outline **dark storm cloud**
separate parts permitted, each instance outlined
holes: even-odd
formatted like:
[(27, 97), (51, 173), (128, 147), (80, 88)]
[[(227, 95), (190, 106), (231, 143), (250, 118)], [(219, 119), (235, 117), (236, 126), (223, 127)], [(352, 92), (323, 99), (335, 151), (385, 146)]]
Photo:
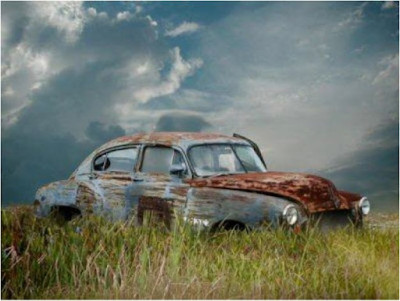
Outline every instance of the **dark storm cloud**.
[(180, 113), (172, 113), (166, 114), (160, 117), (156, 125), (156, 131), (182, 131), (199, 132), (208, 129), (211, 125), (200, 116), (192, 114), (183, 113), (179, 112)]
[(72, 173), (81, 161), (95, 148), (109, 140), (125, 134), (125, 131), (120, 127), (116, 125), (106, 125), (97, 121), (89, 123), (86, 132), (89, 138), (84, 140), (79, 141), (71, 134), (57, 134), (56, 131), (45, 131), (36, 128), (34, 124), (31, 124), (20, 131), (20, 128), (16, 127), (2, 139), (2, 205), (7, 205), (14, 202), (29, 203), (33, 201), (34, 193), (37, 188), (51, 181), (65, 179)]
[(182, 91), (179, 91), (173, 95), (166, 96), (154, 98), (150, 100), (146, 103), (140, 105), (137, 107), (149, 110), (159, 110), (178, 109), (188, 111), (207, 113), (211, 112), (220, 111), (227, 108), (231, 105), (232, 99), (224, 95), (220, 95), (217, 97), (212, 93), (208, 93), (204, 91), (186, 89)]
[(51, 133), (59, 134), (62, 133), (71, 133), (75, 136), (82, 138), (82, 129), (85, 129), (93, 120), (101, 120), (107, 122), (115, 122), (115, 118), (112, 107), (109, 102), (113, 100), (115, 94), (121, 87), (121, 78), (111, 72), (104, 72), (104, 70), (112, 70), (117, 67), (117, 63), (103, 62), (83, 64), (80, 69), (68, 69), (61, 72), (52, 78), (37, 91), (31, 94), (32, 104), (22, 111), (16, 124), (11, 127), (8, 131), (14, 131), (23, 132), (35, 128), (36, 135), (43, 135)]
[(99, 143), (103, 143), (113, 138), (118, 137), (125, 135), (125, 130), (119, 126), (117, 125), (111, 125), (107, 127), (102, 123), (97, 121), (95, 121), (90, 123), (85, 132), (88, 138)]
[(2, 11), (1, 15), (2, 19), (2, 23), (7, 25), (10, 29), (10, 35), (6, 36), (4, 41), (2, 41), (2, 51), (4, 51), (6, 47), (11, 47), (19, 43), (22, 39), (26, 28), (29, 22), (29, 18), (26, 15), (26, 6), (22, 2), (14, 3), (6, 2), (2, 2)]
[(399, 180), (398, 169), (399, 163), (398, 159), (399, 145), (399, 138), (398, 121), (391, 121), (376, 128), (365, 137), (365, 141), (362, 148), (357, 151), (350, 154), (337, 161), (335, 167), (329, 170), (322, 172), (321, 174), (333, 180), (339, 189), (358, 192), (369, 197), (375, 209), (382, 210), (393, 210), (399, 206), (398, 195)]
[[(156, 33), (151, 27), (149, 20), (143, 17), (120, 21), (102, 17), (86, 24), (79, 33), (79, 39), (73, 42), (63, 40), (62, 34), (45, 22), (33, 26), (35, 19), (27, 9), (28, 3), (19, 3), (11, 5), (3, 6), (2, 15), (10, 10), (16, 18), (8, 18), (6, 39), (3, 44), (8, 50), (4, 55), (4, 64), (1, 71), (10, 72), (2, 80), (2, 107), (7, 110), (18, 102), (26, 105), (17, 113), (17, 120), (10, 124), (6, 124), (9, 119), (2, 117), (2, 197), (3, 205), (15, 202), (31, 203), (36, 188), (49, 182), (67, 178), (84, 158), (96, 147), (111, 139), (125, 134), (125, 130), (118, 124), (119, 120), (114, 108), (115, 103), (130, 101), (121, 96), (119, 92), (141, 84), (140, 78), (136, 82), (128, 79), (130, 70), (126, 65), (147, 56), (157, 63), (167, 52), (162, 43), (156, 40)], [(37, 59), (42, 54), (49, 64), (50, 69), (43, 67), (44, 77), (28, 68), (31, 60)], [(20, 49), (21, 61), (12, 56), (15, 49)], [(34, 89), (30, 87), (39, 79), (40, 85)], [(18, 94), (19, 90), (25, 90), (26, 94)]]

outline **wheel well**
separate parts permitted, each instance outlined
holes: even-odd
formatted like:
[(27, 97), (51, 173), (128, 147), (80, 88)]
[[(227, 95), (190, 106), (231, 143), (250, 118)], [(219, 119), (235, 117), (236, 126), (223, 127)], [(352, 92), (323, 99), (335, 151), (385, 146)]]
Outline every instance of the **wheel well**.
[(221, 230), (219, 229), (226, 230), (237, 230), (242, 231), (247, 229), (248, 227), (243, 223), (238, 221), (232, 220), (224, 220), (216, 223), (212, 226), (212, 230)]
[(58, 219), (61, 219), (65, 221), (69, 221), (73, 219), (73, 218), (81, 215), (81, 211), (78, 209), (73, 207), (60, 205), (58, 205), (52, 207), (50, 213), (52, 215)]

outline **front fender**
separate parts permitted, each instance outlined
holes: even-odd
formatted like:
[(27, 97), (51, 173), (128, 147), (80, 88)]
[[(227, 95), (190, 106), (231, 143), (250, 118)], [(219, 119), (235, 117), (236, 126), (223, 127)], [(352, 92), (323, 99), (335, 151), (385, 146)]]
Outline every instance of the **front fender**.
[(187, 204), (185, 212), (185, 218), (196, 220), (211, 226), (224, 220), (231, 220), (236, 221), (253, 228), (259, 226), (265, 222), (277, 226), (279, 223), (283, 210), (287, 205), (291, 204), (297, 207), (300, 214), (300, 218), (299, 222), (302, 223), (306, 221), (307, 217), (303, 209), (294, 203), (281, 197), (250, 192), (224, 189), (202, 187), (198, 188), (193, 187), (188, 191), (187, 200)]

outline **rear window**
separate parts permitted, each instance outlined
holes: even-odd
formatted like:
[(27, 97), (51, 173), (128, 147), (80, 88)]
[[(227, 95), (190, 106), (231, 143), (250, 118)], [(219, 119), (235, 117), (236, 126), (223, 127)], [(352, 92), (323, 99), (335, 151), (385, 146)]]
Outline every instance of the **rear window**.
[(94, 170), (98, 171), (117, 172), (133, 172), (136, 163), (138, 152), (138, 148), (128, 148), (119, 150), (111, 151), (98, 157), (94, 162)]

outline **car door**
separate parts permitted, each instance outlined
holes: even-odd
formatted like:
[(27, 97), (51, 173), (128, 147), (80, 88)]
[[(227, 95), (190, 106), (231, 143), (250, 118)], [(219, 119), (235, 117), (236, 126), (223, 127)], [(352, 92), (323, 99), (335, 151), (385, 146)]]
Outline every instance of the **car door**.
[(188, 168), (187, 162), (182, 152), (177, 148), (166, 146), (158, 145), (154, 146), (147, 146), (143, 147), (142, 160), (138, 171), (133, 178), (133, 182), (128, 191), (130, 199), (137, 203), (137, 223), (142, 224), (146, 214), (158, 221), (162, 221), (169, 227), (173, 219), (174, 213), (181, 214), (185, 208), (187, 191), (191, 187), (183, 181), (184, 179), (191, 176)]
[(112, 220), (126, 219), (129, 213), (126, 195), (126, 191), (128, 187), (132, 182), (139, 152), (139, 146), (130, 146), (121, 148), (109, 150), (101, 153), (94, 158), (91, 172), (87, 180), (81, 183), (78, 189), (77, 200), (77, 204), (83, 213), (96, 213), (107, 217)]

